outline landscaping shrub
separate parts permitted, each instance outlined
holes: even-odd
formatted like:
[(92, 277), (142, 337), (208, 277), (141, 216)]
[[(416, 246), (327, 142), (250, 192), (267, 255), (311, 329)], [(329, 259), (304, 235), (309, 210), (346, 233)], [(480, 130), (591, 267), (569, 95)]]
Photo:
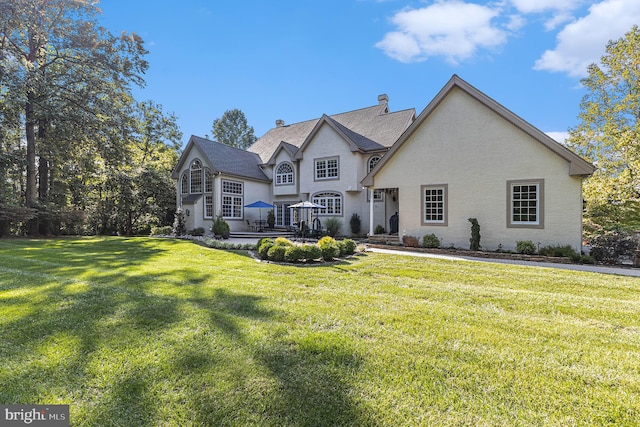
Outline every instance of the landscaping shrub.
[(230, 227), (228, 223), (224, 219), (220, 213), (214, 219), (210, 230), (215, 236), (219, 236), (225, 239), (229, 237), (230, 233)]
[(182, 236), (186, 234), (185, 216), (182, 208), (178, 208), (175, 213), (173, 227), (173, 234), (177, 236)]
[(278, 246), (287, 246), (285, 247), (293, 246), (293, 242), (292, 242), (288, 239), (283, 237), (279, 237), (275, 239), (274, 244)]
[(350, 220), (350, 226), (352, 234), (353, 235), (359, 235), (361, 230), (361, 220), (358, 214), (354, 212)]
[(268, 237), (264, 237), (260, 239), (259, 239), (257, 243), (256, 244), (256, 249), (259, 250), (261, 246), (264, 242), (270, 241), (273, 245), (274, 241), (273, 238)]
[(357, 247), (356, 243), (353, 240), (349, 239), (345, 239), (339, 242), (338, 241), (340, 252), (340, 257), (345, 256), (352, 255), (354, 254)]
[(274, 240), (269, 238), (263, 238), (262, 240), (261, 238), (258, 248), (258, 253), (259, 257), (263, 260), (265, 260), (269, 259), (268, 250), (269, 252), (270, 248), (274, 246)]
[(152, 227), (151, 230), (150, 235), (152, 236), (169, 235), (173, 234), (173, 227), (171, 226), (163, 226), (161, 227)]
[(440, 245), (440, 241), (438, 237), (434, 234), (433, 233), (423, 236), (422, 242), (422, 246), (425, 248), (438, 248)]
[(472, 224), (471, 229), (470, 250), (474, 251), (478, 251), (481, 249), (480, 240), (481, 239), (480, 232), (480, 226), (476, 218), (469, 218), (468, 221)]
[(340, 232), (342, 225), (342, 223), (340, 219), (330, 217), (332, 218), (327, 218), (324, 222), (324, 226), (327, 230), (327, 234), (331, 237), (336, 237)]
[(339, 256), (340, 252), (339, 246), (333, 237), (329, 236), (325, 236), (318, 241), (318, 247), (321, 249), (322, 257), (325, 261), (329, 261)]
[(419, 242), (417, 237), (411, 236), (403, 236), (402, 240), (404, 245), (407, 247), (411, 247), (415, 248), (419, 247)]
[(306, 244), (302, 247), (304, 252), (304, 256), (303, 258), (308, 261), (310, 261), (322, 258), (323, 255), (321, 249), (316, 245), (308, 244)]
[(289, 247), (290, 246), (282, 245), (273, 245), (268, 249), (267, 253), (268, 259), (274, 261), (278, 262), (282, 262), (285, 261), (285, 253)]
[(188, 231), (188, 234), (192, 236), (204, 236), (205, 232), (205, 230), (203, 227), (199, 227)]
[(306, 253), (303, 247), (298, 245), (293, 245), (295, 246), (290, 246), (286, 247), (284, 255), (285, 261), (290, 262), (299, 262), (306, 258), (305, 257)]
[(377, 225), (374, 230), (374, 234), (384, 234), (385, 232), (385, 228), (381, 225)]
[(536, 247), (534, 243), (530, 240), (525, 240), (527, 241), (517, 241), (516, 244), (516, 252), (522, 254), (526, 254), (530, 255), (535, 253), (536, 251)]
[(625, 257), (634, 258), (636, 249), (638, 248), (638, 245), (631, 235), (623, 232), (616, 232), (612, 233), (606, 233), (592, 238), (591, 243), (591, 255), (596, 261), (608, 263), (616, 263), (620, 257)]
[(569, 245), (551, 245), (549, 246), (541, 247), (539, 250), (539, 254), (544, 256), (557, 257), (566, 257), (576, 261), (580, 259), (580, 255)]

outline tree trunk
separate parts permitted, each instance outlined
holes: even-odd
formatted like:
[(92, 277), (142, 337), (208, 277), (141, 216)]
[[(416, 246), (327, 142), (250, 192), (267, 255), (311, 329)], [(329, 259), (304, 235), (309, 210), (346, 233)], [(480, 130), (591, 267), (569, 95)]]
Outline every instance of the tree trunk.
[[(27, 150), (26, 157), (27, 162), (26, 169), (26, 180), (25, 203), (25, 208), (35, 208), (37, 203), (36, 161), (35, 115), (32, 100), (34, 96), (32, 93), (28, 93), (25, 108), (25, 125)], [(27, 228), (27, 234), (32, 235), (37, 235), (38, 230), (37, 217), (28, 221)]]

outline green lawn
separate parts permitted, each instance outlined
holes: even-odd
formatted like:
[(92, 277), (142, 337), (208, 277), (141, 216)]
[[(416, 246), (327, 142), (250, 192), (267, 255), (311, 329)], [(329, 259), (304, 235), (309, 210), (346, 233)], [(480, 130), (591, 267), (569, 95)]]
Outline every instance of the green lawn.
[(548, 269), (370, 254), (330, 265), (290, 266), (258, 263), (243, 252), (211, 250), (186, 241), (137, 238), (86, 238), (51, 240), (0, 240), (0, 403), (70, 404), (72, 426), (187, 426), (250, 425), (295, 426), (377, 425), (384, 426), (638, 425), (640, 421), (640, 279)]

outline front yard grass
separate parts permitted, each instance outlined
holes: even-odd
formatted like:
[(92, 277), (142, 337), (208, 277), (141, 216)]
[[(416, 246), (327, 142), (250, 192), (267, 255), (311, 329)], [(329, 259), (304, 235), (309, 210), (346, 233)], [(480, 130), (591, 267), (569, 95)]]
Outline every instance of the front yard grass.
[(321, 266), (288, 266), (256, 262), (245, 253), (214, 250), (179, 240), (138, 238), (83, 238), (47, 240), (0, 240), (0, 404), (70, 404), (72, 426), (217, 426), (221, 425), (300, 426), (372, 425), (389, 426), (529, 425), (542, 426), (638, 425), (640, 418), (640, 279), (549, 269), (371, 254)]

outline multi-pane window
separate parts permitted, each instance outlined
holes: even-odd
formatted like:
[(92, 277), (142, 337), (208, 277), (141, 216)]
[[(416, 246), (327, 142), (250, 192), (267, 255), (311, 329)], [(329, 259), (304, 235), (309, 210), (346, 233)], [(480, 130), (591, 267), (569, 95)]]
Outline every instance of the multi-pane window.
[(339, 164), (337, 156), (336, 158), (332, 158), (318, 159), (315, 160), (315, 180), (337, 179), (339, 176)]
[(204, 189), (205, 187), (204, 192), (207, 193), (212, 193), (213, 191), (213, 175), (210, 169), (206, 168), (205, 171), (204, 178), (205, 176)]
[(342, 215), (342, 196), (340, 193), (328, 192), (320, 193), (313, 196), (312, 202), (323, 206), (325, 207), (322, 209), (318, 209), (317, 215)]
[(368, 164), (367, 173), (371, 172), (371, 171), (378, 163), (381, 159), (381, 156), (374, 156), (369, 159)]
[(276, 185), (285, 185), (294, 183), (294, 175), (293, 166), (289, 163), (281, 163), (276, 170)]
[(204, 206), (204, 217), (207, 218), (212, 218), (213, 216), (213, 196), (211, 195), (205, 195), (204, 200), (205, 201)]
[(423, 201), (422, 212), (423, 216), (422, 221), (425, 225), (447, 225), (447, 185), (439, 185), (437, 186), (422, 186), (422, 195)]
[(509, 201), (509, 226), (542, 227), (542, 192), (543, 180), (534, 180), (530, 181), (508, 181)]
[(202, 193), (202, 164), (199, 159), (195, 159), (191, 164), (190, 169), (190, 193)]
[(243, 194), (243, 182), (228, 181), (224, 180), (222, 182), (222, 217), (238, 219), (242, 218)]
[(181, 181), (181, 194), (184, 195), (189, 193), (189, 176), (188, 172), (185, 171), (182, 176)]

